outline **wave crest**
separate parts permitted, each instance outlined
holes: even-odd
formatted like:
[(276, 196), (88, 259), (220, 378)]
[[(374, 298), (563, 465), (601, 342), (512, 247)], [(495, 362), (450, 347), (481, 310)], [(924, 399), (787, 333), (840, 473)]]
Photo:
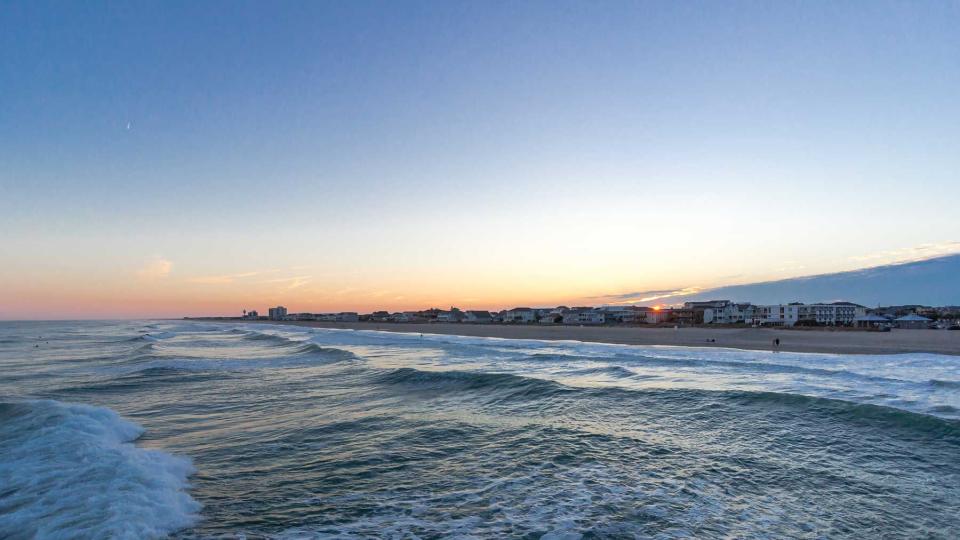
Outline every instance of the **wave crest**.
[(487, 392), (485, 396), (498, 399), (520, 399), (539, 398), (571, 390), (559, 383), (553, 381), (510, 374), (461, 371), (424, 371), (412, 368), (398, 368), (383, 375), (377, 380), (382, 384), (407, 386), (431, 391), (452, 392), (483, 390)]
[(200, 506), (186, 491), (189, 486), (187, 479), (194, 470), (189, 460), (160, 451), (140, 448), (132, 443), (144, 432), (141, 427), (123, 419), (108, 408), (45, 401), (0, 402), (0, 477), (4, 480), (0, 494), (0, 537), (159, 538), (195, 523)]

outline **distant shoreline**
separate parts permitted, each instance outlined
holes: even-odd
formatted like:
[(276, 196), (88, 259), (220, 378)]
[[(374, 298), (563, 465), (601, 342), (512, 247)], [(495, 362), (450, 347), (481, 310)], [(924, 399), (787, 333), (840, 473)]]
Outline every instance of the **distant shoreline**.
[(471, 324), (441, 323), (380, 323), (366, 322), (344, 323), (308, 321), (256, 321), (198, 318), (189, 320), (208, 322), (267, 324), (277, 324), (323, 328), (470, 336), (515, 339), (559, 340), (649, 346), (719, 347), (752, 350), (772, 350), (774, 339), (780, 338), (780, 351), (814, 353), (845, 354), (883, 354), (928, 353), (960, 356), (960, 331), (895, 329), (890, 332), (803, 330), (768, 328), (734, 328), (684, 327), (678, 328), (627, 326), (608, 327), (600, 326)]

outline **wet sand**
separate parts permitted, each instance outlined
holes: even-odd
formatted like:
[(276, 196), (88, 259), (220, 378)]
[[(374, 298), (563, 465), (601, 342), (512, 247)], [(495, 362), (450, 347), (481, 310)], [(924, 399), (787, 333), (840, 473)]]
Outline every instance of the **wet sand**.
[(677, 328), (632, 326), (620, 327), (601, 327), (474, 324), (422, 323), (334, 323), (303, 321), (260, 321), (265, 323), (348, 329), (520, 339), (561, 340), (637, 345), (720, 347), (756, 350), (771, 350), (773, 340), (779, 338), (781, 351), (856, 354), (934, 353), (939, 354), (960, 355), (960, 331), (934, 330), (903, 330), (895, 329), (890, 332), (877, 332), (846, 330), (802, 329), (685, 327)]

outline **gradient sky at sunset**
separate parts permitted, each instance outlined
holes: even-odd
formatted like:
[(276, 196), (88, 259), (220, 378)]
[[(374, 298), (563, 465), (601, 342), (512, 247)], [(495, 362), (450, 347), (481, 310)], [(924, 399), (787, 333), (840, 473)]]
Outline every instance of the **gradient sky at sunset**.
[(672, 291), (851, 269), (960, 251), (960, 2), (858, 2), (4, 2), (0, 15), (0, 318), (85, 318), (232, 314), (282, 303), (294, 311), (322, 311), (602, 303), (626, 291)]

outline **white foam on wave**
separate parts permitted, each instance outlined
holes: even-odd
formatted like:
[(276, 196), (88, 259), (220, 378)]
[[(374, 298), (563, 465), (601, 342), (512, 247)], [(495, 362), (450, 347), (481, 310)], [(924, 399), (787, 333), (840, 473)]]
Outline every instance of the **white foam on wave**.
[(260, 359), (222, 359), (182, 358), (159, 359), (130, 365), (116, 366), (100, 369), (100, 373), (120, 375), (130, 375), (160, 369), (194, 372), (208, 372), (217, 371), (237, 373), (265, 369), (292, 368), (306, 368), (326, 366), (336, 363), (346, 357), (340, 358), (334, 357), (335, 353), (331, 353), (331, 358), (299, 357), (284, 357)]
[[(417, 368), (491, 371), (543, 378), (574, 386), (615, 386), (631, 388), (690, 388), (714, 390), (761, 391), (788, 393), (888, 406), (945, 418), (960, 419), (960, 366), (955, 357), (925, 353), (882, 355), (855, 355), (759, 351), (708, 347), (651, 346), (565, 341), (514, 339), (438, 334), (399, 333), (371, 330), (324, 329), (274, 325), (258, 325), (258, 331), (288, 336), (310, 335), (309, 340), (323, 346), (343, 347), (369, 359), (375, 357), (355, 348), (364, 346), (368, 352), (377, 350), (402, 362), (418, 361)], [(589, 377), (570, 373), (584, 368), (607, 370)], [(397, 353), (398, 346), (418, 353), (417, 358)], [(629, 377), (609, 377), (613, 369), (636, 375)], [(376, 355), (379, 364), (394, 367), (381, 355)], [(422, 351), (439, 350), (441, 355), (423, 356)]]
[[(654, 471), (624, 470), (600, 462), (569, 466), (546, 463), (533, 468), (519, 468), (509, 476), (484, 475), (469, 477), (469, 484), (453, 491), (429, 490), (418, 492), (387, 488), (365, 495), (350, 494), (306, 500), (306, 504), (319, 504), (336, 508), (347, 507), (361, 499), (372, 504), (373, 510), (359, 519), (335, 514), (335, 524), (292, 528), (271, 536), (279, 540), (304, 540), (343, 538), (496, 538), (519, 537), (547, 540), (576, 540), (587, 537), (690, 539), (704, 526), (731, 530), (729, 537), (763, 537), (767, 527), (791, 521), (784, 508), (758, 504), (753, 521), (724, 520), (732, 511), (725, 501), (724, 487), (696, 477), (674, 478)], [(457, 512), (452, 515), (444, 509), (452, 506), (474, 509), (474, 513)]]
[(194, 470), (189, 460), (160, 451), (140, 448), (132, 443), (144, 432), (140, 426), (125, 420), (108, 408), (45, 400), (0, 403), (0, 538), (64, 539), (69, 538), (161, 538), (198, 520), (199, 504), (187, 494), (189, 476)]
[[(475, 370), (544, 378), (572, 386), (612, 386), (640, 389), (682, 388), (789, 393), (885, 406), (952, 419), (960, 419), (960, 366), (955, 357), (925, 353), (910, 353), (887, 355), (856, 355), (759, 351), (712, 347), (651, 346), (583, 342), (390, 332), (373, 330), (334, 329), (262, 324), (237, 324), (234, 329), (255, 332), (347, 350), (381, 367), (394, 368), (399, 365), (421, 369)], [(590, 377), (571, 373), (584, 368), (609, 368)], [(610, 377), (612, 368), (633, 376)]]

